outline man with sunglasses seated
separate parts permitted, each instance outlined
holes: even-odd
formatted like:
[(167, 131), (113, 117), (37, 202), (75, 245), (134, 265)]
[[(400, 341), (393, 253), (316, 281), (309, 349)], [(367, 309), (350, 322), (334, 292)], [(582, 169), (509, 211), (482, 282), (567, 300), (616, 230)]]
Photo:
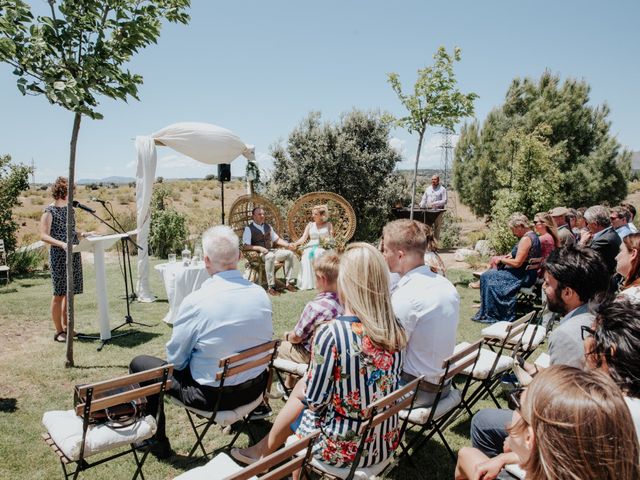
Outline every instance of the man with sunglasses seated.
[[(585, 360), (582, 336), (582, 326), (592, 326), (594, 316), (589, 310), (589, 301), (596, 299), (605, 293), (609, 284), (610, 275), (600, 255), (592, 249), (573, 245), (568, 245), (552, 252), (543, 265), (544, 277), (543, 289), (546, 296), (547, 306), (550, 311), (564, 315), (559, 324), (550, 335), (548, 352), (550, 359), (550, 365), (567, 365), (585, 369)], [(511, 411), (506, 409), (485, 409), (480, 411), (472, 418), (471, 429), (472, 444), (491, 458), (503, 452), (503, 443), (507, 436), (506, 426), (511, 418)], [(526, 362), (524, 368), (531, 375), (536, 375), (538, 367)]]

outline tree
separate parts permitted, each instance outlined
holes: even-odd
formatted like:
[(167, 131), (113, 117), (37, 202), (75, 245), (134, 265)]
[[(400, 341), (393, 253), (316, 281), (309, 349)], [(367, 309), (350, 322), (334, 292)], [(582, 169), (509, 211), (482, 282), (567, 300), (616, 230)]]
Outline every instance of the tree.
[[(80, 2), (72, 0), (48, 0), (51, 16), (39, 16), (35, 20), (28, 4), (21, 0), (0, 0), (0, 59), (14, 67), (13, 73), (18, 77), (17, 87), (23, 94), (44, 95), (50, 102), (73, 112), (74, 116), (70, 145), (68, 182), (74, 186), (76, 149), (82, 115), (98, 120), (103, 117), (97, 110), (100, 96), (126, 101), (130, 96), (138, 100), (138, 86), (142, 84), (142, 77), (129, 71), (126, 66), (140, 49), (157, 42), (163, 19), (186, 24), (189, 19), (185, 9), (190, 5), (190, 0), (84, 0)], [(67, 221), (67, 292), (68, 327), (71, 332), (74, 326), (72, 239), (71, 223)], [(73, 336), (67, 335), (67, 367), (73, 366)], [(73, 188), (69, 188), (67, 218), (72, 217)]]
[(510, 175), (499, 175), (500, 171), (509, 173), (513, 159), (512, 132), (535, 135), (555, 150), (551, 160), (558, 170), (558, 176), (546, 180), (550, 183), (537, 193), (542, 194), (553, 184), (555, 193), (551, 204), (581, 206), (604, 202), (615, 203), (626, 197), (630, 156), (610, 134), (609, 110), (606, 105), (589, 106), (589, 84), (571, 78), (561, 84), (559, 76), (544, 72), (538, 81), (527, 78), (523, 80), (516, 78), (508, 89), (504, 105), (491, 111), (480, 128), (476, 121), (462, 128), (454, 159), (454, 184), (462, 200), (478, 215), (490, 214), (495, 204), (498, 192), (509, 185)]
[(354, 110), (345, 114), (334, 124), (327, 122), (322, 124), (320, 112), (312, 112), (290, 133), (286, 146), (278, 144), (271, 147), (271, 154), (275, 160), (273, 173), (266, 189), (282, 204), (292, 202), (300, 196), (314, 191), (325, 190), (340, 194), (350, 202), (356, 214), (358, 223), (355, 238), (361, 240), (373, 240), (379, 237), (382, 227), (388, 220), (395, 195), (394, 186), (397, 182), (394, 170), (401, 157), (389, 144), (391, 119), (379, 113)]
[(12, 213), (13, 207), (21, 205), (18, 199), (21, 192), (29, 188), (28, 177), (32, 170), (28, 166), (11, 164), (11, 155), (0, 155), (0, 239), (4, 240), (5, 247), (8, 252), (14, 251), (17, 244), (16, 236), (15, 234), (19, 226), (13, 219)]
[(434, 56), (435, 62), (433, 66), (423, 68), (418, 71), (418, 77), (414, 86), (413, 95), (407, 95), (403, 93), (398, 73), (388, 73), (388, 80), (403, 105), (408, 110), (408, 115), (397, 120), (398, 125), (406, 128), (411, 133), (418, 133), (418, 143), (413, 176), (410, 219), (413, 219), (413, 210), (415, 202), (418, 162), (426, 129), (430, 126), (440, 126), (450, 130), (463, 118), (472, 115), (474, 111), (473, 102), (479, 96), (475, 93), (463, 94), (456, 88), (457, 82), (453, 69), (453, 62), (461, 60), (461, 51), (458, 47), (454, 48), (453, 55), (448, 54), (444, 47), (440, 47)]

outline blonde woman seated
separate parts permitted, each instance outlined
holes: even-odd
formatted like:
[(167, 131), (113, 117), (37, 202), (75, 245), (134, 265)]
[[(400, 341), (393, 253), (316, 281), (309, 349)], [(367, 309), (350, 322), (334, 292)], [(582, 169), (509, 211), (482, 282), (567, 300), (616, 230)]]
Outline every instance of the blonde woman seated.
[(442, 259), (437, 253), (438, 247), (432, 228), (428, 225), (422, 224), (426, 236), (427, 242), (426, 250), (424, 256), (424, 264), (429, 267), (432, 272), (442, 276), (446, 277), (446, 268)]
[(524, 470), (527, 480), (566, 479), (629, 480), (640, 478), (639, 449), (633, 421), (622, 393), (610, 377), (599, 372), (587, 371), (563, 365), (554, 365), (537, 374), (527, 390), (516, 390), (510, 398), (514, 411), (505, 446), (505, 453), (491, 459), (479, 450), (467, 447), (460, 450), (455, 475), (456, 480), (471, 479), (491, 480), (497, 478), (504, 465), (517, 464)]
[(300, 261), (300, 271), (297, 282), (297, 287), (301, 290), (307, 290), (316, 288), (315, 277), (312, 262), (316, 258), (323, 254), (329, 248), (324, 248), (322, 244), (330, 243), (333, 238), (333, 226), (328, 220), (328, 209), (327, 205), (317, 205), (312, 208), (312, 217), (313, 221), (308, 223), (301, 238), (293, 244), (297, 247), (303, 246), (303, 252)]
[[(341, 258), (338, 277), (338, 292), (346, 314), (318, 328), (313, 343), (311, 361), (306, 381), (299, 381), (286, 404), (278, 415), (269, 434), (254, 446), (242, 450), (232, 449), (231, 454), (235, 459), (244, 463), (252, 463), (278, 449), (293, 432), (302, 437), (319, 428), (322, 432), (314, 448), (314, 455), (318, 460), (337, 467), (350, 467), (354, 462), (360, 439), (357, 434), (369, 404), (397, 389), (399, 385), (404, 350), (407, 342), (405, 332), (393, 313), (389, 290), (388, 270), (382, 254), (369, 244), (356, 243), (349, 246)], [(400, 426), (396, 414), (375, 428), (371, 441), (366, 442), (358, 466), (365, 467), (385, 461), (396, 448)]]

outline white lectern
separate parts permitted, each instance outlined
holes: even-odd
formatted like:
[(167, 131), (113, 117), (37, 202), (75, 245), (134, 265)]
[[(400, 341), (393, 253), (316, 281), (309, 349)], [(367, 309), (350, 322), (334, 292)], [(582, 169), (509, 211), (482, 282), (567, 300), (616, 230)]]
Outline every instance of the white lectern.
[(110, 319), (108, 310), (107, 293), (105, 269), (104, 252), (115, 243), (123, 238), (129, 237), (132, 232), (100, 236), (98, 235), (84, 238), (78, 245), (74, 246), (73, 252), (83, 252), (81, 251), (93, 252), (96, 280), (96, 286), (99, 316), (98, 321), (100, 333), (100, 339), (103, 343), (111, 339)]

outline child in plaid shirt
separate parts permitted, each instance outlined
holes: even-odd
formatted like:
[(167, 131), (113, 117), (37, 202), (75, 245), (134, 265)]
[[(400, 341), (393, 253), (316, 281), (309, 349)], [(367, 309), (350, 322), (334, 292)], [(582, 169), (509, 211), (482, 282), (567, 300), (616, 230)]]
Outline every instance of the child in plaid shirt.
[[(339, 268), (339, 257), (334, 251), (329, 251), (314, 260), (313, 265), (316, 281), (316, 287), (319, 292), (317, 296), (306, 305), (297, 323), (292, 331), (285, 332), (284, 338), (278, 350), (278, 357), (298, 363), (309, 363), (311, 347), (315, 330), (318, 325), (331, 320), (343, 314), (343, 308), (339, 302), (337, 294), (337, 280)], [(293, 387), (296, 381), (289, 375), (286, 382), (288, 388)]]

